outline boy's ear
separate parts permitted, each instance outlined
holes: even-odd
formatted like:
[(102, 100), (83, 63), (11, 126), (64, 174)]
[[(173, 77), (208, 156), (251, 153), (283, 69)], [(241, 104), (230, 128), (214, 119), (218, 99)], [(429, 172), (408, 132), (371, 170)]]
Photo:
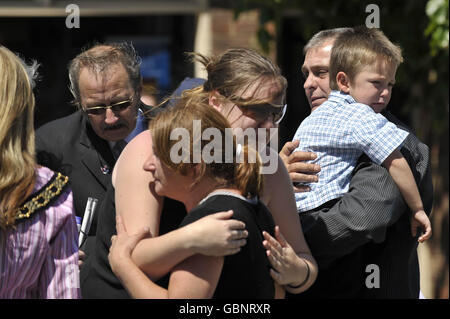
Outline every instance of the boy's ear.
[(208, 101), (210, 106), (214, 107), (217, 111), (221, 112), (223, 106), (222, 104), (222, 100), (220, 97), (220, 93), (216, 90), (215, 90), (211, 92), (209, 96), (209, 101)]
[(346, 73), (341, 71), (337, 73), (336, 77), (336, 81), (340, 91), (341, 91), (348, 94), (349, 93), (350, 87), (349, 79)]

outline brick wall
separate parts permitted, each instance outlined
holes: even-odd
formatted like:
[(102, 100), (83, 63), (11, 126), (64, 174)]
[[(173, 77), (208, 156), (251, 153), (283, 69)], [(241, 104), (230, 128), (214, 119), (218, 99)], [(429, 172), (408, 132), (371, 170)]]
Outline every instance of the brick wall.
[[(211, 17), (212, 39), (212, 51), (214, 54), (218, 54), (231, 47), (245, 47), (254, 49), (263, 54), (257, 39), (257, 33), (259, 25), (259, 11), (257, 10), (250, 11), (243, 13), (239, 16), (238, 20), (234, 20), (232, 10), (228, 9), (219, 9), (215, 8), (210, 10)], [(274, 62), (276, 57), (274, 48), (267, 56), (273, 60)]]

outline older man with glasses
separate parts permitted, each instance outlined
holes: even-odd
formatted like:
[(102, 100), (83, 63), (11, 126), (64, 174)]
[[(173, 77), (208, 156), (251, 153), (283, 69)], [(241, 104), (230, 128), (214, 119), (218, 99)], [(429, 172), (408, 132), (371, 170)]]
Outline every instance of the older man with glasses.
[[(69, 176), (74, 196), (74, 205), (77, 216), (83, 217), (89, 197), (96, 199), (99, 206), (111, 181), (111, 174), (116, 160), (126, 143), (139, 133), (147, 128), (147, 120), (143, 115), (142, 109), (147, 107), (140, 102), (141, 86), (140, 59), (131, 44), (125, 43), (116, 43), (107, 45), (99, 44), (81, 53), (70, 62), (69, 69), (70, 89), (74, 97), (74, 103), (78, 106), (78, 111), (68, 116), (48, 123), (37, 130), (36, 135), (36, 150), (40, 164), (44, 165), (56, 171), (60, 171)], [(87, 242), (83, 249), (88, 255), (96, 232), (96, 215), (94, 215)]]

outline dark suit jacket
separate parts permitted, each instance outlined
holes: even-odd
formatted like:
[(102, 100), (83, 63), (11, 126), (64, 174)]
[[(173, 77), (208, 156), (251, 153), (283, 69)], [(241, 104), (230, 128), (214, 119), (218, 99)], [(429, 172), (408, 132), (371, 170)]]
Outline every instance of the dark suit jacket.
[[(81, 111), (77, 111), (69, 116), (53, 121), (39, 128), (36, 132), (36, 152), (39, 163), (69, 176), (74, 196), (74, 206), (77, 216), (83, 217), (88, 197), (93, 197), (98, 199), (100, 203), (104, 196), (107, 187), (111, 182), (111, 175), (115, 161), (110, 148), (107, 142), (96, 135), (92, 129), (87, 119)], [(90, 235), (95, 235), (96, 229), (96, 216), (90, 231)]]
[[(364, 284), (362, 294), (364, 298), (418, 298), (420, 287), (419, 265), (418, 261), (417, 250), (418, 243), (417, 238), (413, 238), (410, 233), (410, 220), (411, 212), (404, 202), (401, 210), (403, 213), (393, 225), (387, 228), (384, 241), (378, 242), (372, 242), (368, 244), (365, 250), (365, 254), (364, 265), (377, 264), (380, 269), (380, 287), (377, 289), (369, 289)], [(426, 213), (431, 214), (433, 199), (433, 187), (431, 173), (431, 164), (428, 147), (419, 140), (407, 127), (391, 114), (388, 112), (383, 115), (389, 120), (410, 133), (401, 150), (411, 169), (420, 193)]]
[[(92, 246), (97, 227), (97, 213), (106, 192), (108, 186), (111, 182), (111, 175), (115, 162), (112, 152), (107, 142), (96, 135), (83, 112), (78, 111), (66, 117), (45, 124), (36, 131), (36, 151), (38, 163), (69, 176), (74, 198), (74, 207), (77, 216), (83, 217), (88, 197), (98, 198), (97, 210), (94, 215), (87, 242), (83, 249), (88, 254)], [(154, 114), (150, 112), (146, 112), (146, 119), (151, 118)], [(149, 107), (141, 105), (143, 112), (148, 111)]]
[[(419, 273), (417, 253), (417, 239), (411, 236), (409, 222), (410, 213), (396, 185), (384, 167), (372, 164), (367, 157), (363, 156), (354, 171), (349, 190), (335, 206), (300, 215), (303, 231), (310, 248), (319, 265), (319, 275), (313, 286), (307, 292), (294, 296), (290, 295), (287, 297), (306, 298), (419, 298)], [(429, 151), (427, 146), (419, 141), (414, 135), (410, 134), (403, 145), (401, 151), (410, 166), (418, 186), (426, 212), (431, 213), (433, 194), (431, 177)], [(371, 264), (377, 265), (379, 269), (380, 288), (367, 288), (366, 278), (374, 272), (365, 270)], [(389, 113), (384, 116), (400, 127), (409, 130)]]

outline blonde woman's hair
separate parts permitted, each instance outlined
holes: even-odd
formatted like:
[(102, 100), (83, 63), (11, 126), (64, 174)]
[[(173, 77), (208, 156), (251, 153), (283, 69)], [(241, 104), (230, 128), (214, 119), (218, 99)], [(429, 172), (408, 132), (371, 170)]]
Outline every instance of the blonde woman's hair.
[(34, 79), (36, 75), (37, 63), (29, 67), (19, 58), (7, 48), (0, 46), (0, 226), (3, 230), (14, 226), (16, 214), (21, 204), (32, 192), (35, 181), (35, 170), (36, 164), (35, 160), (34, 117), (34, 106), (35, 102), (33, 93)]
[[(230, 125), (225, 117), (207, 103), (185, 97), (180, 99), (175, 106), (158, 114), (150, 123), (149, 128), (151, 132), (154, 152), (163, 164), (178, 174), (187, 175), (195, 169), (196, 177), (194, 184), (205, 176), (212, 178), (217, 182), (218, 187), (233, 187), (239, 190), (245, 197), (254, 197), (261, 193), (263, 186), (263, 180), (260, 173), (261, 161), (257, 152), (246, 144), (242, 146), (243, 161), (237, 159), (236, 152), (237, 148), (236, 139), (231, 130)], [(201, 155), (200, 163), (194, 163), (194, 144), (199, 145), (199, 154), (203, 154), (204, 147), (211, 142), (204, 140), (194, 140), (195, 136), (201, 137), (204, 131), (210, 128), (219, 129), (221, 141), (215, 144), (218, 148), (213, 148), (214, 154), (209, 154), (220, 159), (207, 163)], [(175, 144), (182, 141), (171, 139), (171, 133), (180, 128), (185, 129), (189, 132), (189, 145), (185, 145), (189, 152), (176, 164), (171, 157), (171, 151)], [(201, 130), (200, 134), (194, 134), (194, 120), (201, 120)], [(226, 146), (232, 144), (232, 159), (226, 159)], [(255, 157), (256, 161), (248, 160)]]
[(386, 37), (382, 31), (374, 28), (367, 28), (362, 26), (346, 30), (338, 35), (335, 41), (331, 52), (329, 76), (330, 76), (330, 88), (333, 90), (339, 90), (336, 80), (337, 72), (345, 72), (349, 78), (350, 81), (354, 80), (355, 76), (366, 66), (376, 63), (381, 59), (392, 64), (396, 69), (403, 61), (402, 52), (399, 46), (394, 44)]

